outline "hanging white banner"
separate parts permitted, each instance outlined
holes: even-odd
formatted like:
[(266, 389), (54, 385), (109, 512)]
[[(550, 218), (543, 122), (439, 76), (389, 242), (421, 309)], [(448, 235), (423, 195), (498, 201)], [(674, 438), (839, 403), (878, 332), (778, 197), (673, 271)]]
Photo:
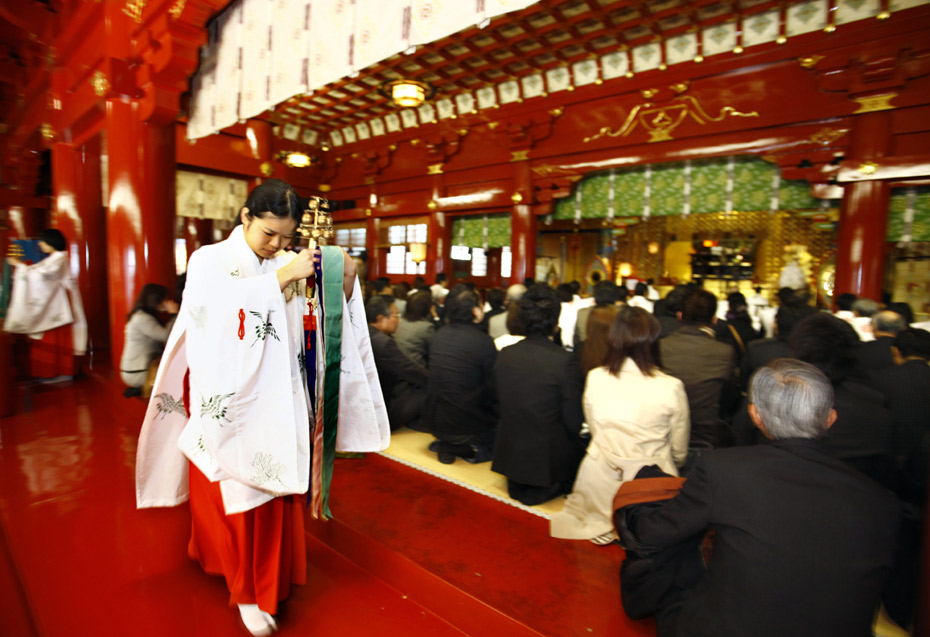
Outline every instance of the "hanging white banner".
[[(241, 77), (241, 99), (239, 113), (240, 120), (253, 117), (273, 106), (270, 94), (271, 54), (270, 46), (272, 9), (273, 5), (266, 0), (242, 0), (242, 18), (243, 22), (241, 58), (242, 62)], [(221, 75), (217, 81), (221, 91), (225, 79)]]
[(315, 89), (350, 75), (353, 71), (351, 59), (355, 25), (355, 5), (343, 0), (336, 2), (314, 2), (311, 7), (309, 52), (310, 58), (310, 85)]
[(405, 20), (409, 20), (410, 8), (406, 3), (388, 2), (381, 0), (356, 0), (355, 4), (356, 12), (354, 36), (353, 68), (358, 71), (407, 49), (409, 45), (408, 41), (409, 25), (405, 24)]
[(271, 25), (271, 67), (270, 99), (273, 105), (284, 101), (297, 94), (306, 92), (309, 88), (309, 34), (310, 0), (274, 0), (273, 17)]

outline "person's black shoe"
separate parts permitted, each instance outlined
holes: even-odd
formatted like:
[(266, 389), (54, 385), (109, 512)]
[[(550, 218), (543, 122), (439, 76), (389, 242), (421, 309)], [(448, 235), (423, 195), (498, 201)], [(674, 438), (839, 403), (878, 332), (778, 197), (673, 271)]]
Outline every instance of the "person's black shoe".
[(141, 396), (142, 392), (142, 387), (127, 387), (123, 393), (124, 397), (128, 398)]
[(434, 452), (438, 452), (439, 450), (440, 441), (438, 440), (434, 440), (429, 444), (428, 449), (429, 451)]
[(456, 457), (454, 454), (446, 452), (440, 452), (436, 455), (440, 463), (447, 464), (454, 464)]

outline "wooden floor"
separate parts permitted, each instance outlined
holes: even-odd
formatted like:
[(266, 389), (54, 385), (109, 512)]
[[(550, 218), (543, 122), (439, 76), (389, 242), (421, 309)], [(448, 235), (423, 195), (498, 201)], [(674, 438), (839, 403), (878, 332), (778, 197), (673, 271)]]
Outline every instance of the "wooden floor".
[[(309, 584), (295, 588), (279, 614), (282, 635), (574, 635), (653, 636), (652, 622), (631, 622), (620, 609), (618, 573), (622, 549), (549, 539), (546, 520), (372, 453), (362, 459), (337, 459), (332, 496), (334, 520), (324, 523), (308, 520)], [(187, 507), (136, 511), (133, 478), (136, 442), (145, 406), (140, 400), (122, 398), (120, 385), (103, 374), (91, 374), (71, 384), (17, 387), (17, 414), (0, 420), (0, 633), (3, 637), (108, 635), (246, 636), (220, 578), (207, 576), (185, 556), (190, 523)]]

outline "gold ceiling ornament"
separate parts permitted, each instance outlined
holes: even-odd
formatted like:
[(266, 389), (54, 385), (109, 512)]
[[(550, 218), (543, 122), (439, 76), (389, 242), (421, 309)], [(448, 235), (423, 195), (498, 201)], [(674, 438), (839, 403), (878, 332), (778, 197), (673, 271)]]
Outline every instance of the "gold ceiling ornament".
[(259, 170), (262, 176), (266, 177), (270, 177), (273, 173), (274, 169), (271, 163), (266, 161), (259, 164)]
[(97, 69), (93, 74), (90, 80), (90, 83), (93, 88), (95, 95), (102, 97), (109, 91), (109, 84), (106, 75), (103, 71)]
[(898, 92), (862, 97), (855, 97), (854, 100), (859, 104), (859, 108), (853, 114), (865, 113), (893, 109), (897, 107), (890, 103), (892, 99), (898, 96)]
[(558, 175), (570, 175), (574, 173), (573, 169), (565, 168), (560, 166), (546, 165), (533, 167), (531, 168), (531, 172), (538, 177), (544, 177)]
[(437, 210), (438, 206), (437, 202), (434, 200), (432, 200), (428, 202), (427, 207), (430, 211), (434, 211)]
[(56, 133), (54, 129), (50, 123), (46, 122), (40, 126), (40, 132), (42, 137), (46, 142), (50, 142), (54, 140)]
[(328, 192), (331, 190), (331, 186), (328, 184), (319, 184), (317, 189), (321, 192)]
[(721, 122), (728, 116), (741, 117), (759, 117), (758, 111), (743, 113), (730, 106), (723, 107), (717, 116), (710, 116), (693, 96), (681, 95), (672, 99), (670, 103), (659, 105), (648, 102), (637, 106), (632, 110), (623, 125), (615, 131), (609, 127), (602, 127), (596, 135), (584, 138), (584, 144), (605, 137), (628, 136), (639, 124), (651, 134), (648, 143), (672, 140), (671, 133), (689, 116), (702, 126), (710, 122)]
[(564, 112), (564, 108), (562, 107), (558, 107), (560, 108), (552, 109), (548, 111), (550, 115), (554, 118), (560, 117)]
[(529, 151), (527, 148), (523, 150), (511, 151), (512, 156), (510, 162), (525, 161), (529, 159), (528, 155)]
[(877, 163), (870, 161), (864, 162), (857, 168), (858, 172), (864, 175), (872, 175), (876, 172), (879, 167)]
[(699, 55), (694, 58), (694, 62), (697, 63), (701, 63), (704, 61), (704, 57), (701, 55)]
[(809, 141), (826, 146), (844, 136), (849, 131), (846, 129), (837, 129), (828, 127), (824, 127), (809, 137)]
[(148, 0), (128, 0), (122, 10), (122, 12), (138, 23), (142, 23), (142, 13), (146, 5)]
[(183, 12), (184, 8), (185, 8), (186, 0), (176, 0), (169, 10), (169, 12), (174, 19), (177, 20)]
[(787, 41), (787, 37), (783, 35), (781, 35), (776, 38), (776, 43), (779, 44), (785, 44)]
[(689, 81), (682, 81), (684, 82), (677, 83), (669, 86), (670, 89), (677, 94), (681, 94), (688, 90), (689, 86)]
[(815, 67), (820, 60), (824, 59), (824, 55), (815, 55), (804, 57), (797, 58), (801, 67), (808, 69)]
[(733, 49), (733, 53), (736, 54), (741, 54), (744, 52), (744, 48), (741, 46), (737, 46)]
[(891, 17), (891, 13), (888, 11), (883, 11), (878, 14), (877, 13), (876, 19), (881, 21), (889, 19)]
[(648, 100), (653, 98), (659, 91), (659, 89), (651, 88), (647, 89), (642, 89), (640, 92), (644, 99)]
[(521, 193), (517, 192), (514, 192), (511, 197), (511, 201), (515, 204), (519, 204), (523, 201), (523, 197)]
[(434, 175), (443, 174), (443, 163), (438, 163), (436, 164), (428, 165), (428, 175)]

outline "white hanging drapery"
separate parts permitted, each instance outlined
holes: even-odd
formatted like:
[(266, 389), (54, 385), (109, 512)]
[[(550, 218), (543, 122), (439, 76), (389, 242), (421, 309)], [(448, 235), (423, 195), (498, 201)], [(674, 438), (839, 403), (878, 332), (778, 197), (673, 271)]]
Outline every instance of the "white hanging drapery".
[(235, 0), (211, 25), (208, 42), (201, 50), (201, 66), (192, 79), (192, 98), (187, 133), (189, 139), (197, 139), (254, 116), (293, 96), (314, 91), (414, 46), (430, 43), (496, 16), (532, 5), (535, 0), (480, 0), (452, 2), (448, 0), (356, 0), (352, 2), (333, 2), (329, 0)]

